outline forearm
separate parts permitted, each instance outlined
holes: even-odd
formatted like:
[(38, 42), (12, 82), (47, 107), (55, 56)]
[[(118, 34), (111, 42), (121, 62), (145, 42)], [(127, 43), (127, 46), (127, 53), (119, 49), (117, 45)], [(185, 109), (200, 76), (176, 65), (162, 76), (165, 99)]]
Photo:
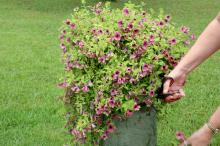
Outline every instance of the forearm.
[(187, 74), (190, 72), (205, 60), (211, 55), (215, 52), (220, 48), (220, 12), (219, 15), (208, 25), (204, 31), (200, 36), (196, 42), (188, 52), (181, 60), (177, 66), (170, 74), (170, 75), (175, 77), (180, 72), (186, 74)]
[(211, 116), (210, 121), (212, 123), (214, 127), (220, 129), (220, 119), (219, 121), (220, 117), (220, 108), (219, 106), (215, 113)]

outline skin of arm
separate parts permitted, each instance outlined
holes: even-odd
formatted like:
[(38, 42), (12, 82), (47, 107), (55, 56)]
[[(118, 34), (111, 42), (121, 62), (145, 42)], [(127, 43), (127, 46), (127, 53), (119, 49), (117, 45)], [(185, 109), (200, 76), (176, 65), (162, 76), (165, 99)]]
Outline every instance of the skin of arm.
[(174, 78), (174, 79), (183, 74), (187, 74), (189, 73), (200, 64), (204, 61), (215, 52), (220, 48), (220, 11), (219, 13), (214, 20), (209, 23), (209, 24), (200, 36), (196, 42), (188, 52), (181, 60), (174, 70), (168, 75)]

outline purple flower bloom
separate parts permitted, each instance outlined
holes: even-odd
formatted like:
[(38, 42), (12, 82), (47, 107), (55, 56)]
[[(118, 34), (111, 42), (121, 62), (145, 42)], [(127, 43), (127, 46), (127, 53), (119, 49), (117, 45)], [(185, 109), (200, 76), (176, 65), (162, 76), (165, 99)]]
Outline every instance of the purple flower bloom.
[(168, 16), (167, 14), (166, 19), (171, 20), (171, 16), (169, 14)]
[(97, 34), (97, 31), (94, 27), (91, 31), (92, 34), (95, 35)]
[(71, 89), (72, 91), (76, 93), (80, 92), (80, 90), (79, 86), (73, 86)]
[(123, 22), (124, 21), (120, 20), (118, 22), (118, 27), (121, 28), (123, 27)]
[(131, 67), (127, 67), (126, 70), (129, 74), (130, 73), (132, 72), (132, 68)]
[(108, 137), (106, 133), (104, 133), (101, 137), (102, 140), (106, 140)]
[(131, 117), (133, 115), (133, 111), (129, 109), (125, 112), (125, 116), (127, 117)]
[(129, 9), (128, 8), (124, 8), (123, 10), (123, 14), (126, 16), (130, 15), (129, 14)]
[(183, 133), (179, 131), (177, 131), (176, 134), (177, 141), (178, 140), (181, 142), (185, 141), (185, 137)]
[(150, 35), (149, 41), (151, 45), (153, 45), (155, 41), (155, 36), (154, 35)]
[(144, 27), (144, 23), (145, 22), (141, 21), (137, 24), (142, 28)]
[(69, 71), (74, 68), (72, 67), (74, 66), (73, 63), (72, 63), (69, 61), (67, 61), (66, 64), (66, 70)]
[(60, 48), (64, 50), (66, 49), (66, 46), (62, 43), (61, 45), (60, 43)]
[(106, 58), (107, 60), (106, 56), (101, 56), (103, 57), (99, 57), (98, 60), (99, 62), (103, 64), (106, 63)]
[(121, 40), (121, 34), (119, 32), (115, 32), (114, 39), (114, 40), (119, 41)]
[(140, 109), (140, 105), (139, 105), (136, 103), (135, 102), (134, 109), (135, 111), (139, 111)]
[(99, 14), (103, 11), (100, 9), (96, 9), (95, 12), (97, 14)]
[(171, 16), (167, 15), (164, 20), (166, 23), (170, 22), (171, 18)]
[(168, 65), (163, 65), (161, 68), (162, 71), (167, 71), (168, 69)]
[(84, 42), (82, 41), (79, 42), (79, 47), (82, 48), (84, 47)]
[(150, 97), (154, 97), (155, 93), (154, 90), (150, 90), (149, 95)]
[(192, 40), (196, 40), (196, 38), (195, 34), (192, 34), (191, 37)]
[(113, 96), (117, 95), (118, 94), (118, 90), (117, 89), (113, 89), (110, 91), (110, 95)]
[(190, 45), (190, 41), (189, 40), (185, 40), (187, 41), (184, 41), (185, 46), (186, 45)]
[(112, 125), (111, 123), (107, 125), (107, 132), (110, 133), (114, 132), (116, 128), (113, 124)]
[(185, 26), (182, 26), (181, 29), (182, 32), (188, 34), (189, 32), (189, 28)]
[(150, 107), (153, 103), (152, 99), (149, 98), (145, 100), (144, 101), (147, 107)]
[(114, 108), (115, 106), (115, 101), (112, 97), (108, 102), (109, 107)]
[(71, 42), (71, 38), (69, 37), (65, 40), (69, 43)]
[(66, 19), (66, 24), (69, 25), (70, 25), (71, 21), (70, 19)]
[(71, 132), (71, 134), (77, 137), (81, 134), (80, 133), (78, 130), (74, 129), (72, 129)]
[(86, 85), (82, 88), (83, 92), (88, 92), (89, 90), (88, 86)]
[(173, 38), (169, 40), (169, 44), (171, 45), (175, 45), (177, 42), (178, 41), (174, 38)]
[(145, 50), (148, 46), (148, 43), (149, 42), (145, 41), (143, 43), (143, 47)]
[(135, 35), (139, 33), (139, 29), (134, 29), (133, 35), (134, 34)]
[(101, 115), (104, 111), (104, 109), (102, 108), (97, 108), (96, 110), (96, 114), (99, 115)]
[(150, 65), (149, 65), (145, 63), (142, 67), (142, 71), (144, 72), (148, 72), (150, 69)]
[(136, 81), (132, 76), (129, 81), (132, 85), (133, 84), (137, 82)]
[(61, 42), (62, 41), (63, 43), (64, 37), (66, 35), (62, 34), (61, 34), (59, 38)]
[(59, 89), (60, 88), (64, 88), (68, 87), (68, 83), (65, 81), (58, 84)]
[(129, 23), (127, 27), (127, 28), (131, 30), (132, 28), (133, 30), (133, 24), (131, 23)]
[(70, 28), (73, 30), (77, 29), (76, 28), (76, 26), (73, 22), (71, 25), (70, 23)]
[(98, 31), (98, 34), (102, 34), (103, 32), (100, 28)]
[(161, 27), (164, 26), (164, 22), (162, 21), (161, 21), (157, 24)]

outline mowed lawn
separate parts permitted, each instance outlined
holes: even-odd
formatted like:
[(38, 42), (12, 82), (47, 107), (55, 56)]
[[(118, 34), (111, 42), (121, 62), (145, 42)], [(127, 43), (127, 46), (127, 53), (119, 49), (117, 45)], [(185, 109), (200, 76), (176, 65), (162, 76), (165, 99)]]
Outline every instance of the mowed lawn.
[[(79, 0), (0, 0), (0, 146), (60, 146), (66, 143), (70, 139), (64, 128), (65, 122), (63, 116), (65, 111), (62, 103), (58, 98), (63, 94), (62, 90), (57, 89), (56, 85), (63, 71), (63, 66), (60, 59), (61, 53), (59, 49), (58, 30), (63, 20), (69, 16), (73, 8), (81, 4)], [(182, 100), (174, 104), (166, 105), (158, 120), (158, 146), (168, 146), (177, 145), (175, 138), (175, 132), (178, 130), (185, 132), (188, 136), (206, 122), (213, 111), (217, 108), (220, 103), (220, 62), (220, 53), (217, 53), (191, 74), (188, 79), (185, 89), (187, 96)], [(178, 26), (185, 25), (189, 26), (193, 32), (199, 35), (205, 27), (215, 16), (220, 9), (220, 0), (146, 0), (147, 4), (145, 9), (154, 8), (157, 12), (161, 7), (167, 13), (172, 15), (174, 20)], [(118, 0), (112, 3), (114, 7), (121, 7), (126, 0)], [(213, 146), (220, 146), (220, 137), (219, 135), (214, 138)], [(91, 4), (97, 2), (96, 0), (87, 0)], [(134, 2), (139, 4), (140, 0), (133, 0)]]

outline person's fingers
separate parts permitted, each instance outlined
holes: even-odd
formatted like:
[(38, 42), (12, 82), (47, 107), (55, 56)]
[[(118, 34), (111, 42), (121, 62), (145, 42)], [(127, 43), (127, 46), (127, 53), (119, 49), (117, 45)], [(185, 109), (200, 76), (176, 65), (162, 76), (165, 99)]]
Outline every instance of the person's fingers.
[(168, 79), (164, 82), (163, 87), (163, 94), (167, 94), (169, 91), (170, 86), (171, 82), (171, 79)]
[(185, 95), (185, 93), (183, 89), (180, 89), (179, 92), (182, 96), (183, 98)]
[(176, 93), (174, 94), (169, 96), (164, 99), (164, 103), (165, 102), (169, 103), (174, 102), (182, 98), (180, 97), (183, 97), (182, 94), (178, 93)]

